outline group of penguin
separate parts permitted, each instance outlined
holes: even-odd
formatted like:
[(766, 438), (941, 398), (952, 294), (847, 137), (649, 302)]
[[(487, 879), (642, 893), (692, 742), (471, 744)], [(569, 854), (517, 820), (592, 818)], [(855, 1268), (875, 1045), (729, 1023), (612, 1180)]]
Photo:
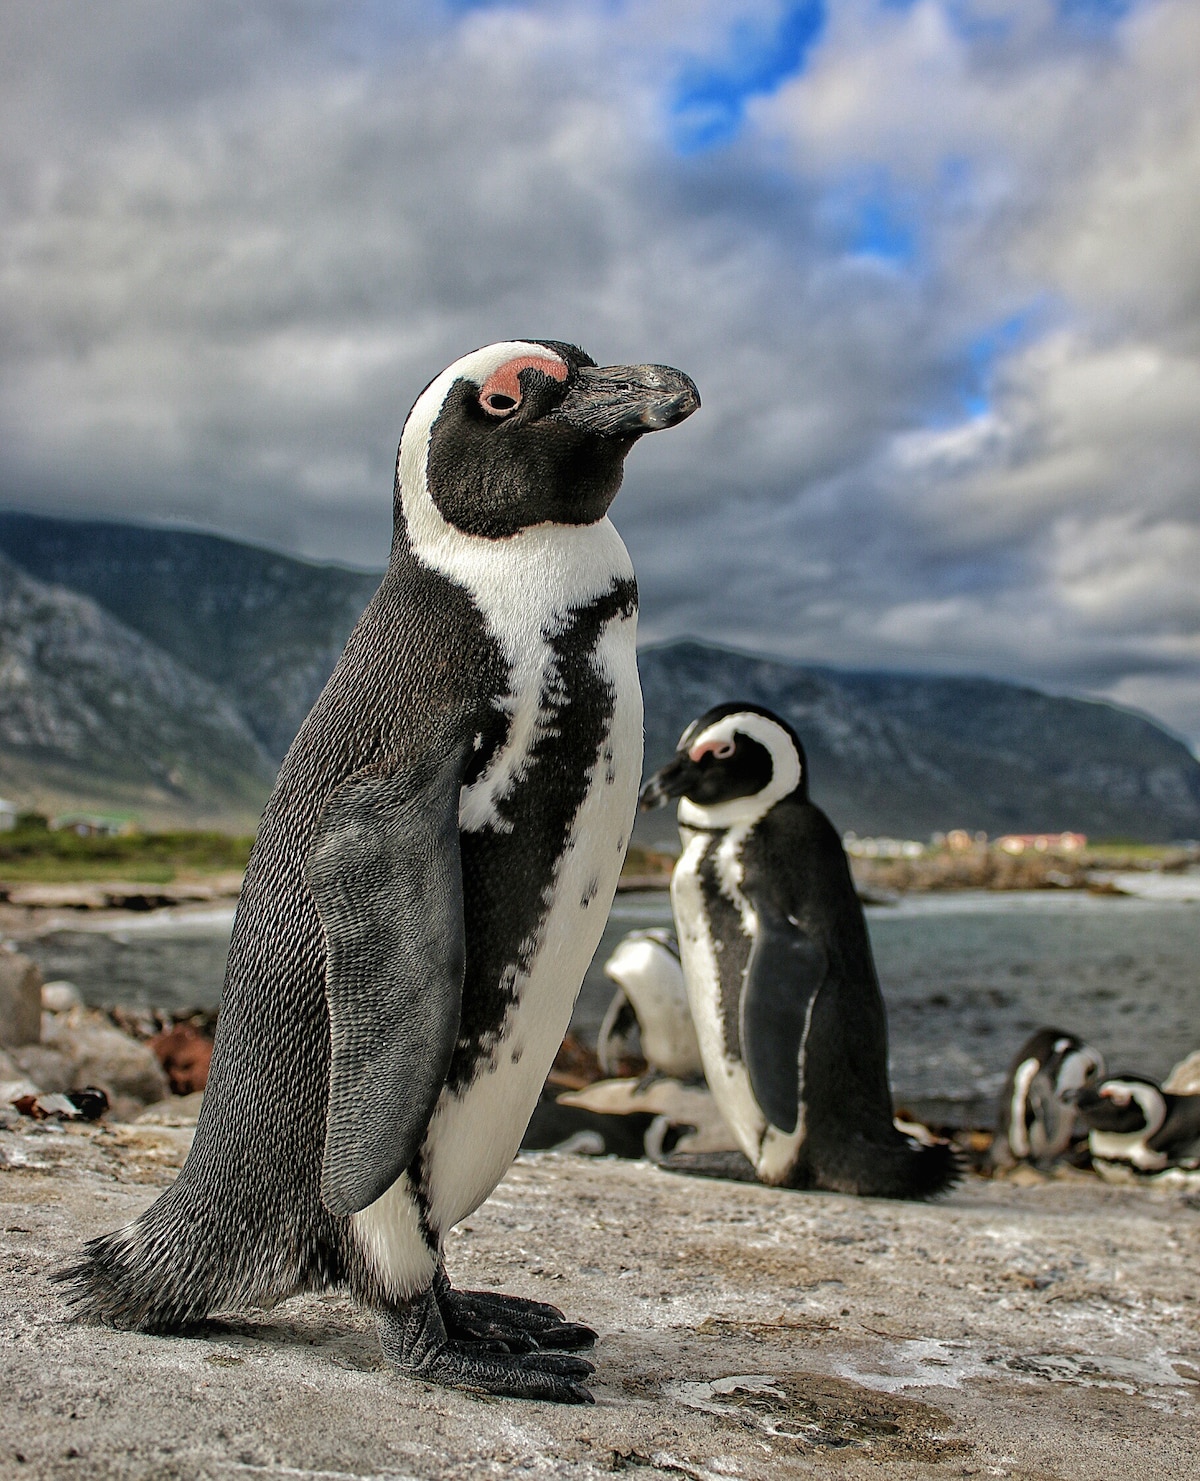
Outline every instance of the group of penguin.
[[(1043, 1027), (1020, 1048), (1007, 1072), (990, 1159), (997, 1169), (1023, 1162), (1046, 1169), (1061, 1160), (1077, 1160), (1083, 1152), (1102, 1177), (1126, 1172), (1148, 1177), (1175, 1171), (1189, 1173), (1200, 1169), (1200, 1084), (1193, 1089), (1190, 1060), (1177, 1067), (1165, 1085), (1147, 1077), (1130, 1073), (1107, 1077), (1104, 1056), (1074, 1034)], [(1189, 1088), (1167, 1089), (1178, 1078)]]
[[(340, 1286), (374, 1316), (384, 1359), (407, 1378), (514, 1397), (585, 1403), (594, 1331), (541, 1301), (455, 1287), (445, 1263), (445, 1236), (491, 1194), (516, 1155), (604, 927), (630, 836), (642, 777), (642, 706), (636, 659), (637, 587), (630, 558), (607, 513), (637, 440), (687, 419), (701, 404), (691, 379), (667, 365), (598, 365), (578, 347), (552, 340), (505, 340), (459, 358), (425, 386), (406, 419), (396, 459), (389, 569), (286, 756), (261, 821), (235, 918), (210, 1073), (191, 1149), (176, 1182), (132, 1223), (90, 1241), (60, 1278), (81, 1318), (149, 1332), (183, 1332), (217, 1314)], [(960, 1174), (953, 1149), (896, 1127), (887, 1076), (887, 1025), (861, 910), (837, 832), (809, 798), (805, 754), (791, 727), (762, 709), (738, 704), (704, 714), (641, 794), (644, 806), (677, 799), (684, 846), (671, 889), (697, 1054), (714, 1097), (755, 1176), (767, 1183), (909, 1197), (939, 1193)]]

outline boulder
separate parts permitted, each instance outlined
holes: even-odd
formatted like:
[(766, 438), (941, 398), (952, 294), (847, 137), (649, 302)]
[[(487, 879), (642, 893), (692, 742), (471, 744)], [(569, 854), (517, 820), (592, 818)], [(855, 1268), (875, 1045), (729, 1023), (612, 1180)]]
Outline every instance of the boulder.
[(0, 953), (0, 1046), (10, 1048), (37, 1043), (40, 1037), (42, 1002), (41, 998), (42, 978), (39, 968), (30, 958), (11, 949), (2, 949)]
[(167, 1094), (167, 1082), (156, 1057), (149, 1047), (115, 1029), (102, 1014), (83, 1008), (75, 1008), (66, 1013), (46, 1015), (43, 1024), (45, 1043), (69, 1060), (71, 1065), (71, 1088), (93, 1085), (103, 1088), (115, 1104), (118, 1098), (134, 1098), (144, 1103), (158, 1102)]
[(74, 1084), (72, 1063), (66, 1056), (44, 1044), (22, 1046), (9, 1052), (11, 1057), (27, 1077), (35, 1083), (41, 1091), (48, 1093), (60, 1093), (72, 1088)]

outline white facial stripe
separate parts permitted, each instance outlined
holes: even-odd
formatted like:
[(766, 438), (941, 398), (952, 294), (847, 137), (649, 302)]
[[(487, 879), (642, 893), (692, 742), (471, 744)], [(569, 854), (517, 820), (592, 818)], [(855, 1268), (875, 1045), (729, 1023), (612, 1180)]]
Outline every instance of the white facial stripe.
[(504, 540), (466, 534), (443, 519), (428, 492), (427, 469), (431, 432), (451, 387), (461, 376), (481, 384), (496, 369), (516, 357), (533, 356), (562, 364), (560, 357), (541, 346), (524, 342), (503, 342), (471, 353), (447, 368), (418, 399), (406, 423), (397, 462), (402, 505), (414, 554), (423, 562), (469, 590), (500, 632), (514, 623), (523, 631), (535, 626), (539, 613), (560, 613), (590, 601), (610, 589), (615, 578), (632, 578), (632, 567), (619, 536), (607, 518), (586, 526), (543, 524), (526, 528)]
[[(1128, 1104), (1131, 1099), (1136, 1102), (1143, 1116), (1144, 1129), (1136, 1134), (1144, 1140), (1155, 1134), (1166, 1121), (1166, 1105), (1162, 1096), (1154, 1087), (1134, 1081), (1110, 1080), (1101, 1089), (1101, 1093), (1106, 1095), (1118, 1105)], [(1120, 1100), (1108, 1093), (1117, 1090), (1126, 1099)]]
[[(801, 767), (794, 743), (783, 728), (766, 717), (752, 712), (737, 712), (723, 718), (693, 736), (688, 749), (692, 751), (703, 745), (733, 742), (738, 734), (750, 737), (768, 750), (772, 763), (771, 781), (757, 794), (707, 806), (694, 803), (684, 797), (679, 803), (678, 820), (686, 826), (725, 828), (756, 823), (779, 801), (795, 790), (801, 779)], [(681, 744), (689, 735), (685, 730)]]
[(494, 371), (514, 359), (534, 357), (562, 366), (561, 358), (541, 345), (517, 341), (494, 344), (461, 358), (440, 374), (417, 401), (404, 427), (398, 465), (402, 505), (414, 554), (422, 562), (468, 590), (511, 667), (511, 693), (498, 702), (510, 715), (506, 745), (484, 774), (461, 796), (460, 825), (468, 831), (495, 824), (497, 804), (520, 777), (543, 722), (542, 697), (553, 659), (548, 641), (561, 632), (570, 613), (609, 591), (617, 580), (633, 579), (633, 569), (622, 541), (607, 517), (587, 526), (544, 524), (528, 527), (503, 540), (464, 533), (444, 519), (428, 493), (427, 472), (431, 433), (451, 388), (461, 377), (481, 386)]
[(1059, 1093), (1078, 1090), (1097, 1072), (1102, 1072), (1102, 1067), (1095, 1052), (1087, 1049), (1077, 1049), (1063, 1059), (1058, 1075), (1056, 1088)]

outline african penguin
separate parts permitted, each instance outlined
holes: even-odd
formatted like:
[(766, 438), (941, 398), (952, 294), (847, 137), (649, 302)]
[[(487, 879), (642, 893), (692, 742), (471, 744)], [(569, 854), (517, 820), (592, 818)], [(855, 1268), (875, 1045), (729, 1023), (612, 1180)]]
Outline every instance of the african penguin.
[(996, 1135), (990, 1154), (995, 1166), (1008, 1166), (1021, 1161), (1048, 1164), (1065, 1154), (1081, 1135), (1075, 1097), (1085, 1084), (1104, 1075), (1104, 1056), (1076, 1036), (1053, 1028), (1043, 1028), (1034, 1033), (1018, 1052), (1008, 1070), (998, 1110)]
[(643, 807), (679, 798), (678, 819), (684, 847), (670, 887), (688, 993), (709, 1087), (758, 1179), (773, 1184), (895, 1197), (924, 1197), (945, 1190), (959, 1175), (955, 1155), (945, 1143), (923, 1146), (895, 1129), (888, 1078), (886, 1018), (863, 916), (839, 836), (827, 818), (809, 799), (805, 755), (793, 728), (769, 711), (750, 704), (726, 704), (710, 710), (684, 730), (675, 758), (653, 776), (642, 794)]
[(604, 964), (604, 972), (618, 987), (606, 1013), (597, 1038), (597, 1053), (602, 1071), (609, 1075), (617, 1073), (616, 1065), (637, 1029), (643, 1056), (651, 1073), (686, 1081), (702, 1079), (704, 1069), (689, 1006), (675, 934), (656, 928), (628, 932)]
[(1155, 1081), (1138, 1075), (1123, 1075), (1085, 1086), (1076, 1096), (1076, 1106), (1089, 1131), (1089, 1148), (1094, 1164), (1122, 1163), (1143, 1173), (1158, 1173), (1170, 1167), (1200, 1168), (1200, 1094), (1180, 1095), (1164, 1092)]
[(411, 408), (398, 451), (390, 567), (285, 759), (260, 826), (237, 911), (212, 1066), (192, 1150), (174, 1186), (134, 1223), (90, 1243), (67, 1278), (83, 1313), (121, 1326), (175, 1332), (211, 1313), (343, 1284), (376, 1315), (385, 1356), (407, 1375), (514, 1396), (586, 1402), (586, 1361), (540, 1349), (587, 1346), (595, 1335), (548, 1305), (450, 1287), (441, 1255), (447, 1231), (484, 1201), (510, 1165), (563, 1034), (613, 896), (635, 809), (641, 762), (642, 710), (635, 659), (636, 587), (627, 551), (605, 514), (621, 482), (624, 458), (640, 435), (684, 420), (700, 403), (689, 378), (662, 366), (599, 367), (579, 349), (553, 341), (505, 341), (465, 355), (434, 379)]

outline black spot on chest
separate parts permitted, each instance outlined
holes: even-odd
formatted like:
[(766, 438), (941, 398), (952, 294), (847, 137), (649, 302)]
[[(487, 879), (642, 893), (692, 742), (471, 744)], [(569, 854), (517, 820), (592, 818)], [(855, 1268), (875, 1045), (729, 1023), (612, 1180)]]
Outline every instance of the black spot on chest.
[[(607, 623), (636, 611), (636, 587), (632, 581), (618, 581), (603, 597), (569, 614), (559, 632), (545, 635), (551, 654), (541, 698), (541, 723), (518, 781), (495, 805), (499, 827), (461, 834), (467, 953), (464, 997), (459, 1038), (447, 1082), (451, 1092), (459, 1092), (476, 1078), (478, 1059), (493, 1056), (504, 1018), (517, 996), (519, 977), (528, 969), (539, 944), (559, 865), (576, 815), (587, 794), (590, 776), (600, 761), (603, 776), (616, 695), (612, 682), (596, 668), (595, 650)], [(475, 775), (480, 776), (505, 739), (493, 732), (480, 749)]]

